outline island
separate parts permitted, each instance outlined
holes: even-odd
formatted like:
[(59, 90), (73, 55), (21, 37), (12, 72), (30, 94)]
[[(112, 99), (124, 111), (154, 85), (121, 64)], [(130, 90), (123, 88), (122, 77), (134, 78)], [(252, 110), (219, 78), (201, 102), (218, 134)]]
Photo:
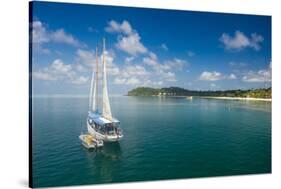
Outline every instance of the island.
[(127, 94), (129, 96), (159, 96), (180, 97), (199, 97), (210, 98), (231, 99), (241, 99), (258, 100), (262, 100), (271, 101), (271, 87), (267, 88), (252, 89), (244, 90), (240, 89), (232, 90), (222, 90), (212, 91), (210, 90), (206, 91), (202, 91), (190, 90), (178, 87), (157, 88), (145, 87), (139, 87), (129, 91)]

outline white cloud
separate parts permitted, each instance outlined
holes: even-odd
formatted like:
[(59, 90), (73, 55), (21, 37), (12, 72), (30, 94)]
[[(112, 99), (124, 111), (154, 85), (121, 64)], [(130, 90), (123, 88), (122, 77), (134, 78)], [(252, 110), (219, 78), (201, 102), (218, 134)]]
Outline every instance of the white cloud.
[(199, 77), (199, 80), (208, 81), (226, 80), (233, 80), (237, 78), (235, 74), (231, 73), (230, 75), (225, 75), (219, 72), (215, 71), (211, 72), (205, 71), (204, 72), (203, 71)]
[(149, 52), (149, 57), (155, 60), (159, 59), (158, 58), (156, 54), (152, 52)]
[(177, 58), (173, 58), (175, 59), (165, 61), (165, 63), (168, 67), (169, 65), (170, 70), (171, 68), (175, 68), (179, 70), (180, 70), (182, 69), (184, 65), (189, 65), (189, 63), (185, 60)]
[(114, 80), (114, 84), (122, 85), (139, 86), (159, 86), (163, 85), (164, 82), (162, 81), (151, 81), (150, 79), (146, 78), (135, 77), (129, 78), (124, 78), (116, 77)]
[[(114, 80), (114, 84), (139, 85), (163, 85), (164, 82), (176, 82), (176, 75), (173, 71), (173, 69), (177, 70), (181, 70), (184, 65), (188, 65), (187, 61), (177, 58), (172, 59), (164, 61), (160, 63), (156, 54), (150, 51), (145, 47), (141, 41), (140, 34), (132, 27), (130, 23), (126, 20), (120, 23), (112, 19), (105, 28), (106, 32), (119, 34), (117, 38), (116, 48), (125, 52), (131, 56), (126, 57), (124, 62), (128, 63), (123, 68), (119, 66), (119, 73), (116, 73)], [(145, 66), (140, 66), (132, 65), (131, 63), (139, 54), (145, 54), (146, 56), (142, 57), (142, 61)], [(165, 50), (169, 50), (166, 44), (162, 43), (160, 47)]]
[[(115, 44), (116, 48), (123, 51), (127, 53), (131, 56), (125, 58), (126, 65), (122, 68), (119, 65), (119, 73), (116, 74), (114, 80), (114, 84), (137, 85), (149, 85), (147, 84), (156, 85), (161, 85), (165, 82), (172, 82), (176, 81), (175, 73), (171, 71), (173, 68), (177, 69), (181, 69), (183, 65), (186, 61), (177, 58), (170, 60), (166, 61), (162, 64), (159, 63), (157, 55), (155, 53), (151, 52), (142, 44), (140, 35), (131, 25), (128, 21), (124, 20), (123, 22), (119, 23), (117, 21), (111, 20), (108, 24), (104, 31), (111, 33), (118, 33), (117, 43)], [(142, 58), (144, 65), (150, 67), (149, 71), (143, 66), (138, 65), (138, 66), (130, 64), (135, 58), (138, 54), (146, 54), (146, 56)], [(168, 50), (167, 45), (163, 43), (161, 46), (164, 50)], [(149, 78), (153, 74), (153, 79)]]
[(164, 43), (162, 43), (161, 46), (162, 49), (166, 51), (168, 51), (169, 50), (166, 44)]
[(139, 54), (143, 54), (147, 52), (147, 48), (141, 43), (141, 38), (137, 31), (133, 29), (129, 22), (125, 20), (121, 23), (119, 23), (113, 20), (111, 20), (108, 24), (108, 25), (105, 29), (105, 31), (112, 33), (118, 33), (122, 34), (116, 39), (118, 39), (116, 45), (117, 48), (133, 56), (135, 56)]
[(158, 66), (159, 62), (158, 64), (158, 59), (156, 55), (157, 54), (155, 54), (151, 52), (150, 52), (148, 57), (144, 57), (143, 59), (143, 63), (149, 66), (154, 66), (152, 67)]
[(182, 59), (176, 58), (169, 60), (164, 61), (164, 63), (159, 63), (158, 58), (155, 53), (149, 52), (148, 56), (143, 58), (143, 63), (146, 65), (150, 66), (154, 70), (153, 74), (158, 76), (161, 79), (165, 81), (172, 82), (173, 82), (177, 81), (175, 73), (170, 70), (174, 69), (176, 70), (180, 70), (182, 69), (184, 65), (188, 65), (188, 63), (187, 61)]
[(85, 72), (89, 70), (83, 65), (79, 63), (75, 65), (77, 70), (77, 71), (81, 72)]
[(144, 83), (144, 81), (148, 80), (148, 77), (150, 74), (143, 66), (139, 65), (126, 65), (122, 70), (121, 68), (119, 74), (115, 75), (114, 83), (117, 84), (135, 85), (140, 85), (138, 84)]
[(59, 43), (63, 43), (71, 45), (78, 47), (80, 46), (80, 44), (78, 40), (74, 38), (71, 34), (67, 34), (63, 29), (59, 29), (55, 31), (50, 33), (50, 37), (51, 41)]
[(151, 83), (153, 84), (151, 85), (157, 85), (155, 86), (159, 85), (159, 86), (163, 85), (163, 81), (156, 81)]
[(138, 33), (134, 33), (127, 36), (122, 36), (122, 37), (118, 39), (118, 41), (116, 45), (117, 48), (126, 52), (131, 55), (136, 56), (138, 54), (142, 54), (147, 52), (147, 48), (140, 42), (141, 39)]
[(32, 47), (33, 49), (36, 53), (45, 54), (50, 54), (51, 53), (50, 49), (42, 47), (43, 46), (37, 43), (34, 43)]
[(72, 75), (72, 66), (69, 64), (65, 64), (61, 61), (63, 60), (57, 59), (56, 60), (55, 59), (51, 65), (50, 64), (50, 69), (53, 73), (61, 75)]
[(49, 40), (48, 31), (47, 33), (46, 29), (40, 21), (33, 21), (32, 24), (32, 42), (35, 43), (42, 43), (49, 42), (50, 38)]
[(203, 72), (202, 72), (199, 78), (201, 80), (209, 81), (213, 81), (220, 80), (222, 76), (223, 75), (219, 72), (215, 72), (217, 71), (211, 72), (205, 71)]
[[(123, 85), (139, 85), (145, 82), (150, 74), (143, 66), (139, 65), (135, 65), (128, 62), (128, 64), (123, 65), (123, 66), (115, 64), (114, 61), (115, 55), (113, 50), (108, 50), (110, 51), (105, 51), (105, 54), (107, 66), (107, 71), (108, 75), (112, 77), (114, 84)], [(96, 60), (95, 59), (95, 52), (90, 50), (89, 51), (85, 50), (78, 49), (76, 53), (77, 55), (77, 63), (76, 67), (78, 71), (82, 65), (82, 69), (86, 67), (86, 68), (90, 71)], [(99, 68), (100, 72), (103, 69), (102, 64), (102, 55), (100, 55), (99, 58)], [(135, 58), (133, 57), (126, 57), (129, 58), (131, 62)]]
[[(78, 49), (76, 52), (76, 56), (77, 68), (80, 70), (78, 71), (83, 71), (83, 68), (87, 67), (86, 68), (90, 71), (92, 71), (92, 67), (94, 66), (96, 62), (95, 51), (91, 50), (86, 50)], [(115, 53), (111, 50), (108, 51), (105, 51), (105, 57), (107, 65), (107, 73), (110, 75), (116, 75), (119, 73), (119, 69), (117, 65), (114, 62)], [(99, 64), (99, 68), (100, 72), (103, 68), (102, 65), (103, 56), (102, 54), (98, 57)], [(81, 67), (82, 69), (82, 70), (80, 69)], [(85, 65), (85, 66), (81, 66), (84, 65)]]
[(126, 63), (128, 63), (132, 62), (135, 58), (136, 57), (131, 56), (130, 57), (126, 57), (125, 60)]
[(150, 52), (149, 55), (149, 56), (143, 58), (143, 62), (144, 64), (152, 67), (156, 70), (163, 70), (161, 71), (168, 70), (172, 70), (170, 69), (174, 68), (181, 70), (184, 65), (184, 64), (188, 65), (188, 62), (185, 60), (177, 58), (175, 58), (171, 60), (167, 60), (162, 64), (161, 65), (158, 61), (158, 57), (154, 53)]
[(50, 42), (61, 43), (68, 44), (76, 47), (83, 46), (79, 41), (72, 36), (72, 35), (65, 32), (64, 29), (59, 29), (54, 31), (48, 30), (47, 29), (41, 21), (37, 20), (32, 22), (32, 42), (38, 45), (34, 47), (41, 47), (42, 44)]
[(125, 67), (126, 68), (122, 70), (122, 74), (136, 76), (144, 76), (149, 75), (149, 74), (143, 66), (137, 65), (129, 65)]
[(131, 85), (138, 85), (142, 82), (138, 79), (133, 77), (134, 78), (129, 78), (126, 83), (126, 84)]
[(41, 69), (37, 70), (32, 73), (32, 77), (33, 75), (34, 79), (48, 81), (54, 81), (61, 80), (75, 84), (83, 84), (87, 82), (88, 81), (88, 77), (83, 76), (79, 76), (77, 73), (70, 64), (65, 64), (62, 60), (58, 59), (56, 59), (48, 66)]
[(122, 78), (116, 77), (114, 80), (114, 84), (123, 85), (121, 84), (126, 84), (126, 78)]
[[(161, 85), (166, 81), (172, 82), (176, 80), (175, 73), (171, 72), (166, 72), (165, 69), (148, 71), (144, 65), (134, 64), (130, 62), (136, 58), (134, 57), (127, 57), (130, 61), (127, 62), (127, 64), (119, 65), (114, 63), (114, 56), (115, 58), (114, 51), (110, 50), (105, 52), (106, 60), (107, 64), (107, 68), (108, 74), (113, 81), (114, 84), (121, 85), (140, 86), (153, 85), (157, 86)], [(88, 50), (90, 51), (78, 49), (76, 53), (77, 57), (76, 59), (77, 63), (75, 66), (76, 70), (83, 72), (86, 68), (90, 73), (92, 65), (95, 63), (95, 58), (94, 51)], [(157, 60), (157, 56), (151, 52), (149, 54), (149, 58)], [(100, 65), (99, 70), (102, 70), (102, 55), (100, 55), (99, 58)], [(175, 65), (181, 61), (177, 60), (176, 61)], [(170, 62), (168, 63), (173, 65)]]
[(242, 77), (243, 81), (248, 82), (271, 82), (271, 75), (269, 71), (267, 70), (259, 70), (258, 72), (250, 71), (244, 76)]
[(252, 33), (251, 36), (252, 39), (251, 40), (250, 46), (256, 50), (260, 50), (261, 46), (260, 48), (259, 42), (260, 43), (264, 41), (264, 38), (262, 36), (255, 33)]
[(56, 78), (51, 76), (50, 74), (42, 71), (35, 71), (35, 73), (34, 71), (32, 75), (33, 77), (34, 78), (40, 80), (50, 81), (54, 80), (58, 80)]
[(95, 52), (90, 50), (86, 50), (78, 49), (76, 52), (77, 58), (79, 62), (88, 66), (90, 66), (94, 65), (95, 61), (96, 61), (95, 58)]
[(242, 78), (243, 81), (246, 82), (258, 82), (256, 83), (263, 82), (271, 82), (272, 78), (271, 65), (271, 61), (267, 69), (263, 69), (256, 71), (248, 71)]
[(112, 20), (107, 24), (109, 25), (105, 28), (105, 32), (106, 31), (110, 33), (123, 33), (127, 35), (131, 34), (133, 31), (133, 30), (129, 22), (125, 20), (121, 23), (119, 23), (113, 20)]
[(231, 73), (233, 74), (231, 74), (226, 78), (232, 80), (237, 78), (235, 74)]
[(175, 73), (171, 72), (164, 73), (164, 71), (161, 75), (163, 76), (166, 81), (172, 82), (176, 82), (177, 81), (176, 78)]
[(80, 77), (73, 79), (72, 82), (74, 84), (83, 84), (87, 83), (89, 78), (88, 77), (80, 76)]
[(224, 44), (225, 49), (230, 50), (240, 50), (248, 47), (252, 48), (256, 50), (260, 50), (261, 47), (260, 44), (264, 40), (262, 36), (255, 33), (252, 33), (250, 37), (248, 37), (243, 33), (239, 31), (236, 31), (233, 37), (226, 33), (223, 33), (219, 40)]

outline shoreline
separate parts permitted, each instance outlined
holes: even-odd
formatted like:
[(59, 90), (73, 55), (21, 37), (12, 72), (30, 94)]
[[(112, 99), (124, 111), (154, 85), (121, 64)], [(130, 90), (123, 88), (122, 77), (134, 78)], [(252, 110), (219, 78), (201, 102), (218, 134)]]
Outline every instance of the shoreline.
[(254, 101), (261, 101), (272, 102), (272, 99), (262, 98), (245, 97), (222, 97), (206, 96), (198, 96), (196, 97), (205, 98), (214, 99), (229, 100), (239, 100)]
[[(164, 97), (181, 98), (185, 98), (189, 99), (196, 98), (215, 99), (224, 100), (236, 100), (253, 101), (259, 101), (272, 102), (272, 99), (266, 98), (262, 98), (244, 97), (227, 97), (205, 96), (167, 96), (151, 95), (151, 97)], [(88, 96), (84, 95), (32, 95), (32, 99), (35, 98), (88, 98)], [(114, 95), (114, 97), (119, 96), (135, 96), (133, 95)], [(136, 97), (138, 96), (137, 94)], [(147, 97), (149, 97), (148, 95)]]
[(236, 100), (253, 101), (259, 101), (272, 102), (272, 99), (266, 98), (262, 98), (246, 97), (226, 97), (222, 96), (222, 97), (217, 96), (219, 97), (213, 96), (163, 96), (153, 95), (151, 96), (160, 97), (165, 97), (182, 98), (202, 98), (211, 99), (228, 100)]

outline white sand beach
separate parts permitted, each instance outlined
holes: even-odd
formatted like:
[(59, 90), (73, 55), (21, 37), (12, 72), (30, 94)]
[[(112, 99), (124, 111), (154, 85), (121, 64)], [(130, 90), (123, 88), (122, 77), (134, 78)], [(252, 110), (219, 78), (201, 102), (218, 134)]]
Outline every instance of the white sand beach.
[(230, 100), (239, 100), (254, 101), (266, 101), (271, 102), (272, 100), (273, 99), (260, 98), (244, 97), (220, 97), (204, 96), (200, 96), (200, 98), (204, 98), (215, 99)]

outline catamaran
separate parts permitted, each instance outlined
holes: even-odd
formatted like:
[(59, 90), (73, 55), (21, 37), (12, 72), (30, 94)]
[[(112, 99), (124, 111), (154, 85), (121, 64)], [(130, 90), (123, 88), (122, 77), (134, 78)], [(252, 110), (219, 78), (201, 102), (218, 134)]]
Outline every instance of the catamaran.
[[(87, 120), (87, 127), (89, 134), (96, 138), (105, 142), (114, 142), (118, 141), (123, 138), (123, 135), (120, 126), (120, 121), (112, 116), (107, 87), (107, 72), (105, 52), (105, 39), (103, 39), (103, 50), (102, 54), (103, 70), (102, 94), (102, 112), (99, 111), (98, 102), (98, 96), (99, 72), (98, 53), (96, 48), (96, 69), (93, 70), (91, 83), (89, 105), (89, 110)], [(94, 69), (94, 65), (93, 68)]]

